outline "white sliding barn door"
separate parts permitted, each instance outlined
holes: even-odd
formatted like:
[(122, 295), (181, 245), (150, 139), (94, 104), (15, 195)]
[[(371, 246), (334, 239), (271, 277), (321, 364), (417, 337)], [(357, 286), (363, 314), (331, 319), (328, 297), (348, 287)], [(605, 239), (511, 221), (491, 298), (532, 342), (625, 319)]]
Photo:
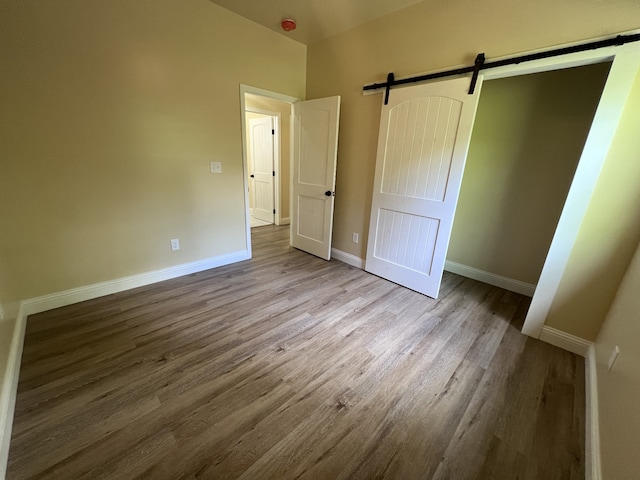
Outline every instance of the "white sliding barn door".
[(272, 117), (266, 116), (249, 120), (250, 143), (250, 147), (252, 167), (252, 180), (254, 204), (253, 207), (253, 217), (269, 223), (274, 223), (274, 127)]
[(367, 271), (434, 298), (438, 295), (465, 163), (482, 82), (479, 77), (473, 96), (468, 94), (470, 81), (467, 77), (452, 80), (397, 89), (390, 92), (389, 103), (382, 107), (366, 262)]
[(334, 204), (340, 96), (337, 96), (294, 103), (294, 121), (291, 232), (291, 246), (328, 260), (330, 259)]

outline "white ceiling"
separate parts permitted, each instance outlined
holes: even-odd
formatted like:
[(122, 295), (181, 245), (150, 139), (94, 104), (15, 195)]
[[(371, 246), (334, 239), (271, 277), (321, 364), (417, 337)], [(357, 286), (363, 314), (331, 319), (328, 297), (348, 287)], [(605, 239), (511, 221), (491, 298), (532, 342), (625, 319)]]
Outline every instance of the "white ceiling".
[[(322, 39), (419, 2), (423, 0), (209, 0), (244, 17), (291, 38), (305, 44), (309, 44)], [(284, 32), (279, 25), (284, 18), (293, 18), (297, 24), (297, 30), (290, 32)]]

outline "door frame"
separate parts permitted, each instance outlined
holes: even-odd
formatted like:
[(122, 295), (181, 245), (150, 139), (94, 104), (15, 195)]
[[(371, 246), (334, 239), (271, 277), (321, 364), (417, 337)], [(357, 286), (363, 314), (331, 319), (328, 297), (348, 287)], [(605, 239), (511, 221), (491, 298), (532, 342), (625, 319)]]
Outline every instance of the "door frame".
[[(282, 225), (281, 207), (279, 209), (281, 190), (281, 160), (280, 149), (281, 135), (280, 131), (281, 125), (281, 114), (278, 112), (273, 112), (268, 110), (252, 107), (245, 107), (245, 113), (254, 113), (273, 118), (273, 127), (275, 131), (274, 139), (273, 170), (276, 172), (275, 177), (275, 181), (273, 184), (274, 208), (276, 212), (274, 216), (274, 225)], [(245, 155), (245, 165), (248, 174), (249, 159), (249, 155)], [(247, 129), (247, 138), (244, 140), (248, 140), (251, 135), (249, 129)]]
[(626, 45), (579, 53), (487, 70), (485, 74), (485, 81), (489, 80), (582, 66), (598, 63), (611, 62), (611, 67), (581, 155), (539, 279), (521, 332), (538, 339), (542, 333), (545, 322), (559, 287), (602, 168), (605, 162), (637, 73), (640, 66), (640, 46), (635, 43)]
[[(240, 84), (239, 88), (240, 98), (241, 131), (242, 143), (243, 169), (243, 180), (245, 211), (245, 235), (246, 249), (248, 253), (248, 257), (252, 258), (251, 236), (248, 187), (249, 187), (247, 163), (248, 159), (247, 151), (247, 139), (246, 110), (245, 93), (253, 94), (272, 99), (277, 100), (290, 104), (290, 119), (292, 116), (292, 105), (302, 99), (291, 96), (244, 84)], [(281, 161), (288, 161), (291, 167), (291, 158), (285, 160), (278, 155), (279, 161), (277, 168), (280, 172)], [(290, 122), (290, 141), (293, 142), (293, 122)], [(291, 153), (294, 148), (290, 148)], [(278, 206), (275, 211), (279, 211)], [(281, 185), (279, 181), (277, 185)]]
[[(482, 71), (485, 81), (607, 62), (612, 64), (602, 93), (559, 220), (521, 332), (535, 338), (539, 338), (558, 290), (599, 176), (604, 164), (640, 65), (640, 46), (637, 42), (623, 45), (608, 47), (495, 68)], [(380, 94), (385, 90), (364, 91), (363, 95)], [(531, 54), (546, 51), (548, 48), (527, 51), (522, 54)], [(574, 42), (561, 46), (566, 47), (583, 43)], [(636, 29), (622, 34), (634, 34), (640, 31)], [(496, 61), (509, 58), (509, 56), (492, 59)], [(600, 40), (611, 37), (607, 36), (593, 39)]]

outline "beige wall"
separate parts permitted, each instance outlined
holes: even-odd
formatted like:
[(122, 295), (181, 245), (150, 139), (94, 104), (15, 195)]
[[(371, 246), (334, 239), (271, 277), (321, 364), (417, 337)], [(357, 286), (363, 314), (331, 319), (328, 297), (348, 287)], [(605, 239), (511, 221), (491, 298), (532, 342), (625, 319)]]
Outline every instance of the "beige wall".
[[(601, 461), (604, 480), (628, 479), (637, 478), (640, 467), (640, 458), (636, 449), (640, 441), (640, 411), (637, 406), (640, 395), (640, 351), (638, 347), (640, 340), (640, 294), (640, 244), (624, 278), (596, 342), (596, 354), (598, 383), (599, 423), (601, 447)], [(608, 371), (608, 360), (616, 344), (620, 349), (620, 354), (612, 370)]]
[(280, 114), (280, 180), (281, 184), (280, 197), (280, 205), (275, 207), (280, 209), (282, 218), (288, 219), (290, 215), (290, 171), (291, 167), (290, 150), (291, 134), (290, 136), (291, 122), (291, 104), (286, 102), (252, 94), (246, 94), (245, 102), (247, 107), (252, 107)]
[(591, 200), (547, 319), (545, 324), (589, 340), (594, 340), (640, 239), (640, 73), (639, 71), (621, 120)]
[[(308, 46), (307, 98), (341, 95), (342, 99), (333, 246), (363, 259), (365, 255), (382, 95), (362, 96), (362, 84), (384, 80), (389, 70), (400, 76), (471, 63), (479, 51), (484, 51), (489, 59), (520, 52), (617, 33), (638, 27), (637, 20), (640, 16), (640, 2), (604, 2), (573, 0), (562, 2), (547, 0), (527, 3), (524, 9), (522, 3), (499, 0), (487, 3), (465, 0), (458, 2), (420, 3), (312, 45)], [(588, 311), (590, 324), (584, 329), (583, 319), (572, 315), (565, 322), (557, 316), (553, 326), (569, 333), (593, 339), (620, 279), (618, 274), (602, 279), (602, 291), (607, 291), (605, 297), (592, 298), (599, 308)], [(593, 262), (603, 265), (610, 261), (613, 250), (596, 248), (587, 252)], [(565, 307), (589, 310), (581, 306), (585, 297), (567, 294), (562, 302)], [(636, 225), (637, 217), (632, 218), (629, 209), (623, 209), (618, 216), (620, 224)], [(351, 232), (359, 232), (361, 241), (357, 246), (351, 242)], [(614, 263), (625, 265), (625, 255), (614, 254)], [(640, 166), (637, 162), (628, 169), (634, 174)], [(580, 262), (581, 254), (575, 253), (573, 263)], [(560, 289), (572, 290), (564, 281)]]
[[(108, 0), (100, 2), (26, 0), (18, 2), (0, 2), (0, 66), (0, 122), (1, 140), (0, 209), (0, 260), (5, 280), (0, 300), (6, 303), (238, 251), (245, 250), (245, 233), (240, 99), (240, 83), (305, 98), (306, 47), (233, 14), (206, 0), (127, 2)], [(209, 161), (222, 161), (223, 173), (217, 176), (209, 173)], [(169, 239), (180, 238), (181, 251), (170, 252)]]
[[(342, 98), (333, 247), (362, 258), (365, 256), (381, 103), (381, 95), (362, 96), (362, 84), (384, 80), (390, 70), (399, 76), (473, 63), (477, 52), (484, 51), (489, 59), (504, 55), (616, 33), (638, 27), (637, 20), (640, 16), (640, 2), (606, 2), (571, 0), (560, 2), (549, 0), (523, 3), (504, 0), (485, 2), (463, 0), (456, 2), (423, 2), (312, 45), (308, 46), (307, 99), (340, 94)], [(360, 232), (360, 245), (351, 243), (351, 232)]]
[(609, 63), (591, 66), (488, 81), (483, 85), (458, 204), (448, 255), (448, 260), (498, 275), (536, 285), (579, 159), (608, 73)]

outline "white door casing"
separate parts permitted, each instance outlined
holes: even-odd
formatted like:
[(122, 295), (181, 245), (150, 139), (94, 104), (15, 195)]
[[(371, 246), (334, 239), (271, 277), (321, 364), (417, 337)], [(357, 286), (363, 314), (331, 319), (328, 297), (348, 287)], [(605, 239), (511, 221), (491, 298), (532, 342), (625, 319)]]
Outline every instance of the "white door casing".
[(266, 116), (249, 119), (249, 126), (250, 149), (252, 169), (252, 176), (250, 184), (253, 188), (253, 217), (274, 224), (274, 123), (272, 117)]
[(291, 241), (292, 246), (327, 260), (330, 260), (334, 204), (337, 152), (340, 100), (339, 96), (331, 97), (299, 102), (294, 104), (293, 162), (292, 176)]
[(479, 77), (474, 94), (468, 95), (470, 81), (467, 77), (392, 90), (387, 104), (382, 107), (365, 270), (434, 298), (438, 296), (441, 281), (475, 115), (483, 79)]

